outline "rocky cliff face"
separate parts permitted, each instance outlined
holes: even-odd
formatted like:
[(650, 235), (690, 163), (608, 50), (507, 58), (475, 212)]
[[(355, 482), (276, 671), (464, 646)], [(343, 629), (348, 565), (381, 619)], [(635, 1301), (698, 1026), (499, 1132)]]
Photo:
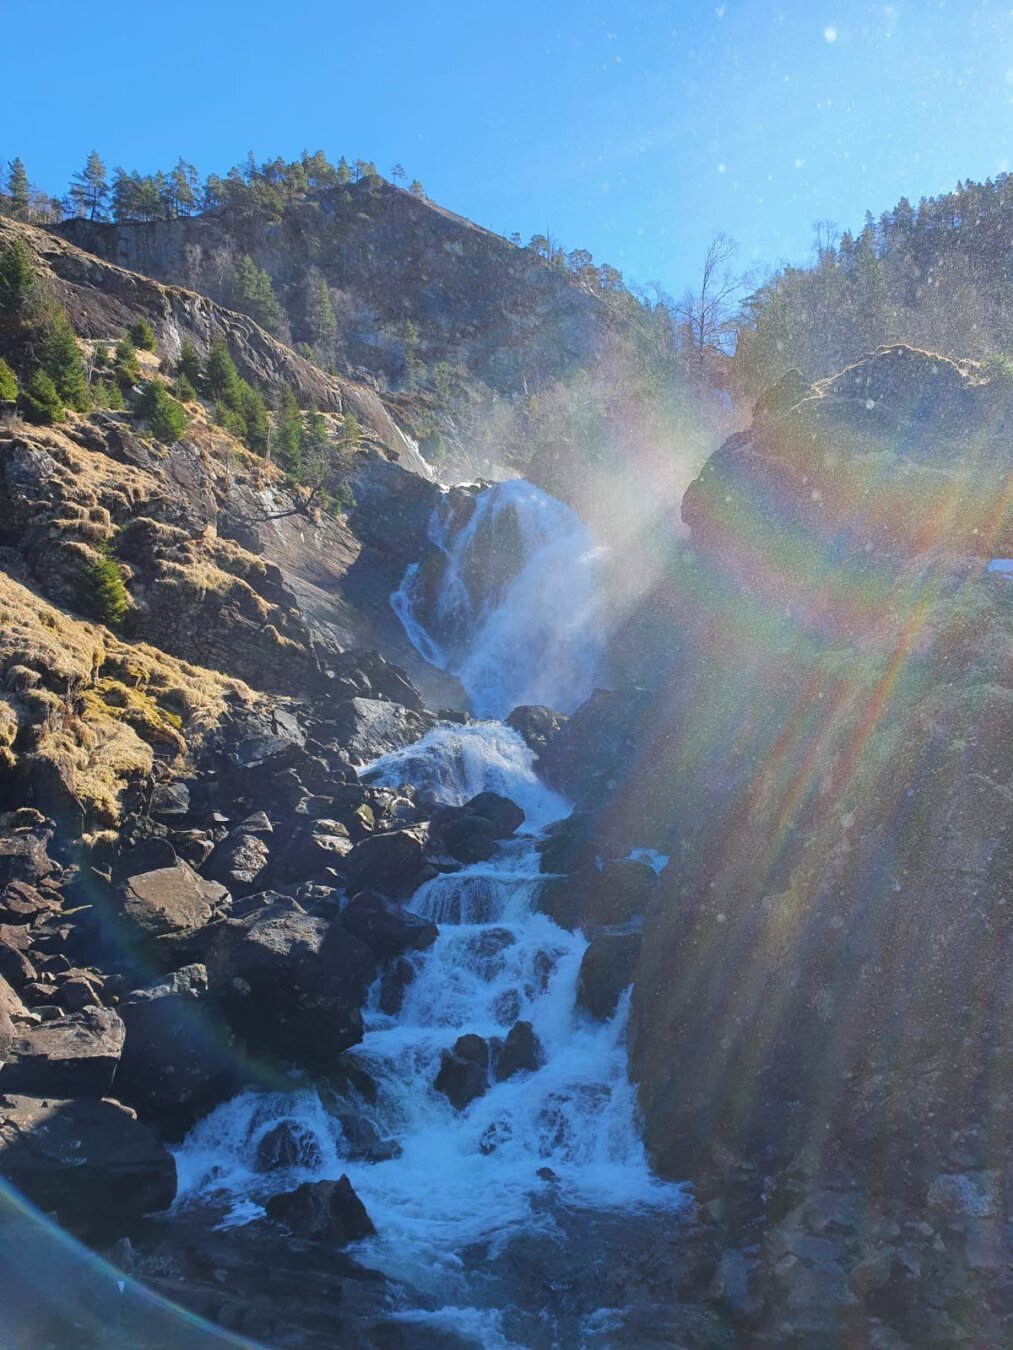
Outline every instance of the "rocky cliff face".
[(308, 269), (315, 268), (339, 295), (338, 351), (342, 360), (389, 379), (404, 370), (404, 321), (411, 321), (418, 335), (418, 356), (429, 365), (445, 359), (467, 370), (490, 387), (507, 394), (524, 388), (527, 377), (540, 386), (596, 356), (610, 319), (602, 302), (526, 250), (424, 199), (374, 179), (340, 189), (321, 190), (288, 207), (281, 221), (256, 217), (240, 220), (221, 214), (159, 222), (106, 225), (74, 219), (61, 232), (88, 251), (131, 270), (179, 285), (203, 264), (211, 268), (214, 251), (247, 252), (269, 275), (299, 339), (313, 341), (306, 321)]
[[(655, 690), (599, 707), (569, 779), (599, 814), (588, 851), (619, 858), (633, 845), (651, 845), (672, 858), (645, 902), (630, 1026), (631, 1072), (639, 1084), (647, 1143), (663, 1172), (696, 1178), (698, 1194), (743, 1228), (744, 1255), (728, 1256), (726, 1295), (755, 1334), (778, 1324), (790, 1344), (840, 1336), (849, 1316), (868, 1329), (867, 1276), (895, 1327), (948, 1327), (943, 1338), (994, 1337), (1012, 1295), (998, 1253), (1009, 1250), (1009, 1067), (1003, 1036), (1010, 1017), (1013, 688), (1013, 590), (987, 563), (1012, 551), (1008, 389), (978, 372), (909, 348), (888, 348), (811, 390), (788, 378), (758, 405), (752, 426), (724, 444), (686, 494), (683, 510), (693, 544), (668, 559), (625, 655)], [(619, 791), (608, 793), (601, 779), (622, 776)], [(977, 1263), (982, 1242), (998, 1262)]]

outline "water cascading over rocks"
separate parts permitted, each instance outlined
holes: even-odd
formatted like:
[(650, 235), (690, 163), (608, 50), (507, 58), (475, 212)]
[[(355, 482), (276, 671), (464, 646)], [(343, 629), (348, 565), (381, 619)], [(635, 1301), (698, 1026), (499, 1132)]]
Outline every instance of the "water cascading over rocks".
[[(236, 1224), (259, 1215), (273, 1194), (346, 1174), (377, 1230), (354, 1249), (361, 1260), (412, 1287), (416, 1296), (398, 1315), (476, 1337), (484, 1345), (532, 1344), (542, 1306), (526, 1306), (511, 1245), (521, 1242), (529, 1256), (543, 1242), (581, 1268), (585, 1256), (559, 1225), (585, 1213), (593, 1223), (678, 1221), (684, 1193), (652, 1176), (641, 1141), (625, 1046), (628, 994), (605, 1019), (593, 1020), (577, 1006), (578, 973), (588, 940), (559, 926), (536, 906), (542, 879), (537, 845), (547, 827), (569, 815), (570, 803), (539, 781), (532, 751), (513, 729), (491, 719), (464, 726), (442, 723), (414, 744), (381, 756), (359, 772), (374, 787), (411, 786), (438, 811), (492, 792), (520, 807), (524, 822), (483, 861), (439, 871), (406, 902), (406, 908), (440, 927), (433, 945), (406, 953), (373, 987), (365, 1013), (365, 1038), (349, 1058), (375, 1085), (375, 1092), (355, 1096), (354, 1109), (374, 1144), (364, 1149), (333, 1102), (315, 1092), (245, 1093), (213, 1112), (193, 1130), (177, 1155), (181, 1207), (214, 1199)], [(452, 493), (434, 530), (444, 557), (438, 592), (424, 607), (478, 708), (506, 711), (518, 696), (547, 700), (566, 689), (570, 706), (591, 688), (595, 672), (593, 543), (568, 510), (522, 482), (488, 489), (463, 505)], [(604, 1305), (597, 1285), (566, 1310), (565, 1344), (601, 1326)], [(401, 592), (407, 625), (414, 622), (411, 569)], [(468, 626), (477, 634), (474, 655), (466, 647)], [(496, 663), (511, 645), (517, 659)], [(264, 1168), (265, 1150), (281, 1165)]]
[(427, 662), (457, 675), (477, 716), (502, 717), (521, 704), (543, 704), (565, 713), (572, 712), (591, 693), (602, 651), (597, 576), (599, 551), (589, 531), (569, 508), (524, 480), (509, 480), (478, 491), (452, 488), (434, 510), (429, 531), (431, 550), (420, 562), (411, 565), (391, 602), (412, 643)]

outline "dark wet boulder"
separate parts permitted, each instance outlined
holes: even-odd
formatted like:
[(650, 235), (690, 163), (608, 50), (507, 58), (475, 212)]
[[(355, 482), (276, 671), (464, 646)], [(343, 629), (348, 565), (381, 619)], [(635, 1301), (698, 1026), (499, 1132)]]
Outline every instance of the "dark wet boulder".
[(353, 697), (335, 705), (330, 711), (326, 730), (337, 742), (353, 763), (364, 764), (390, 751), (402, 748), (417, 741), (429, 727), (430, 719), (400, 703), (378, 698)]
[(437, 926), (430, 921), (396, 904), (374, 891), (365, 891), (354, 896), (342, 913), (342, 924), (345, 929), (363, 941), (379, 959), (386, 960), (397, 957), (409, 950), (418, 950), (430, 946), (438, 935)]
[(511, 1028), (505, 1039), (492, 1043), (491, 1054), (494, 1075), (497, 1081), (503, 1081), (518, 1073), (535, 1071), (544, 1061), (544, 1051), (531, 1023), (519, 1019)]
[(313, 1132), (300, 1125), (298, 1121), (290, 1119), (281, 1121), (266, 1132), (258, 1142), (254, 1163), (254, 1171), (265, 1173), (296, 1167), (310, 1169), (322, 1166), (323, 1156), (318, 1139)]
[(433, 843), (453, 858), (466, 863), (485, 861), (494, 855), (498, 841), (512, 836), (524, 821), (526, 815), (520, 807), (509, 799), (493, 792), (483, 792), (460, 806), (447, 806), (437, 809), (432, 815), (430, 829)]
[(402, 957), (387, 965), (381, 976), (379, 1000), (380, 1010), (389, 1016), (395, 1016), (402, 1010), (406, 989), (415, 977), (415, 968), (409, 960)]
[(159, 819), (170, 819), (174, 822), (178, 817), (184, 817), (190, 812), (190, 793), (186, 783), (179, 781), (158, 784), (153, 790), (149, 809), (151, 815)]
[(217, 844), (202, 870), (206, 878), (223, 886), (233, 895), (240, 896), (251, 893), (258, 889), (258, 882), (265, 874), (270, 858), (269, 848), (262, 831), (251, 831), (241, 824), (234, 829), (226, 839)]
[(539, 758), (540, 773), (548, 784), (578, 803), (596, 804), (603, 800), (632, 762), (636, 747), (635, 732), (637, 716), (646, 698), (640, 691), (596, 690), (560, 728)]
[(561, 926), (569, 929), (625, 925), (642, 915), (657, 884), (657, 875), (647, 864), (625, 859), (583, 867), (567, 876), (550, 879), (543, 883), (538, 900), (539, 908)]
[(110, 1092), (123, 1047), (125, 1034), (124, 1024), (115, 1011), (103, 1008), (87, 1008), (81, 1012), (37, 1025), (19, 1026), (7, 1063), (0, 1072), (0, 1090), (19, 1094), (66, 1097), (103, 1097)]
[(603, 1020), (612, 1015), (624, 990), (632, 983), (641, 945), (640, 933), (621, 934), (600, 933), (591, 941), (582, 958), (577, 986), (577, 1003), (594, 1017)]
[(529, 747), (537, 755), (543, 753), (567, 719), (566, 715), (558, 713), (542, 705), (521, 705), (511, 711), (506, 720), (506, 724), (518, 733)]
[(265, 1206), (268, 1220), (283, 1226), (295, 1237), (340, 1246), (374, 1235), (376, 1230), (362, 1202), (355, 1192), (347, 1176), (343, 1175), (336, 1181), (305, 1182), (292, 1192), (271, 1197)]
[(0, 831), (0, 889), (12, 881), (19, 881), (33, 887), (59, 870), (56, 865), (48, 856), (47, 845), (53, 831), (39, 827), (31, 830), (15, 825), (13, 818), (9, 818), (13, 827), (9, 833)]
[(147, 988), (134, 990), (123, 997), (116, 1008), (125, 1025), (125, 1040), (115, 1085), (117, 1096), (147, 1118), (156, 1119), (164, 1131), (175, 1137), (206, 1110), (228, 1098), (236, 1087), (234, 1059), (229, 1037), (208, 994), (207, 970), (201, 965), (191, 965), (175, 971)]
[(404, 829), (380, 832), (363, 839), (345, 856), (343, 866), (349, 892), (369, 889), (394, 898), (407, 897), (426, 879), (424, 849), (418, 833), (412, 830)]
[(287, 842), (276, 848), (273, 875), (276, 882), (295, 883), (332, 876), (342, 868), (344, 858), (352, 851), (353, 844), (348, 827), (340, 820), (326, 817), (308, 819), (292, 833)]
[(167, 838), (154, 836), (141, 839), (123, 852), (113, 862), (111, 870), (113, 882), (121, 882), (133, 876), (173, 868), (177, 860), (177, 854), (172, 844)]
[(435, 1089), (445, 1095), (456, 1110), (462, 1110), (474, 1100), (485, 1093), (489, 1085), (488, 1069), (490, 1060), (490, 1045), (484, 1038), (473, 1034), (467, 1034), (458, 1038), (451, 1050), (444, 1051), (441, 1056), (440, 1068), (434, 1083)]
[(372, 951), (338, 922), (307, 914), (297, 902), (284, 896), (271, 896), (267, 903), (238, 918), (223, 919), (194, 934), (181, 947), (190, 958), (207, 966), (210, 992), (234, 1034), (244, 1040), (250, 1050), (308, 1067), (321, 1067), (362, 1038), (361, 1006), (377, 967)]
[(368, 1119), (358, 1113), (345, 1111), (335, 1114), (341, 1126), (350, 1161), (382, 1162), (400, 1156), (402, 1147), (394, 1139), (383, 1139)]
[(172, 1157), (155, 1135), (116, 1103), (94, 1099), (68, 1099), (4, 1093), (0, 1098), (0, 1175), (44, 1212), (55, 1212), (62, 1227), (89, 1241), (110, 1242), (128, 1232), (145, 1214), (165, 1210), (175, 1198), (176, 1174)]
[(389, 700), (419, 715), (425, 710), (422, 699), (405, 670), (385, 659), (379, 652), (356, 650), (343, 653), (333, 659), (334, 686), (352, 695), (365, 698)]
[(201, 877), (185, 862), (177, 858), (172, 865), (125, 876), (120, 885), (121, 916), (135, 937), (150, 939), (198, 928), (207, 922), (228, 897), (228, 892), (224, 886)]

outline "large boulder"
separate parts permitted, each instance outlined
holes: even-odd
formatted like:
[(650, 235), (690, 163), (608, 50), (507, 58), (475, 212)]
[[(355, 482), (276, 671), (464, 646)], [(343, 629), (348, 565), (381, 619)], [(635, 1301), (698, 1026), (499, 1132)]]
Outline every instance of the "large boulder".
[(613, 1015), (623, 991), (632, 984), (641, 945), (641, 935), (637, 933), (599, 933), (593, 939), (586, 950), (582, 959), (578, 978), (577, 1003), (595, 1018), (603, 1020)]
[(376, 1231), (365, 1208), (345, 1174), (336, 1181), (305, 1182), (292, 1192), (271, 1197), (265, 1206), (268, 1219), (285, 1227), (294, 1237), (325, 1243), (331, 1246), (342, 1246), (374, 1235)]
[(224, 886), (201, 877), (184, 861), (177, 859), (171, 865), (125, 877), (120, 884), (121, 915), (135, 937), (146, 939), (156, 938), (197, 928), (208, 922), (217, 908), (227, 900), (228, 892)]
[(109, 1009), (93, 1007), (54, 1021), (18, 1027), (8, 1060), (0, 1073), (0, 1090), (18, 1094), (64, 1097), (103, 1097), (110, 1092), (123, 1047), (125, 1035), (124, 1025), (117, 1013)]
[(193, 964), (171, 973), (154, 985), (133, 991), (120, 1000), (117, 1010), (125, 1025), (125, 1041), (116, 1080), (116, 1095), (146, 1117), (156, 1119), (164, 1131), (177, 1136), (201, 1113), (229, 1097), (235, 1086), (235, 1065), (229, 1039), (208, 996), (208, 979), (205, 967)]
[(425, 878), (424, 848), (417, 832), (409, 829), (378, 832), (361, 840), (344, 858), (343, 867), (349, 891), (353, 892), (364, 889), (370, 889), (395, 898), (408, 897)]
[(361, 1005), (377, 968), (373, 953), (362, 941), (342, 928), (340, 922), (309, 915), (295, 901), (283, 896), (269, 896), (264, 905), (239, 918), (222, 920), (193, 935), (184, 946), (189, 958), (206, 965), (211, 992), (234, 1033), (255, 1053), (264, 1053), (305, 1067), (322, 1067), (363, 1037)]
[(541, 755), (567, 720), (566, 715), (558, 713), (542, 705), (521, 705), (511, 711), (506, 720), (506, 724), (518, 733), (529, 747), (537, 755)]
[(266, 872), (270, 857), (269, 848), (261, 829), (253, 830), (242, 824), (231, 831), (229, 836), (216, 845), (202, 870), (205, 877), (221, 885), (236, 897), (253, 893)]
[(464, 863), (484, 861), (493, 856), (498, 841), (512, 836), (525, 820), (525, 812), (507, 797), (488, 791), (477, 795), (462, 805), (441, 807), (433, 813), (430, 824), (431, 836), (444, 852)]
[(560, 728), (540, 756), (539, 763), (540, 772), (548, 784), (578, 803), (602, 801), (631, 763), (636, 751), (635, 729), (637, 713), (646, 697), (638, 691), (596, 689)]
[(422, 949), (431, 945), (438, 935), (438, 929), (431, 921), (409, 911), (373, 891), (366, 891), (354, 896), (342, 912), (342, 925), (347, 931), (363, 941), (380, 960), (387, 960), (398, 957), (406, 951)]
[(486, 1092), (489, 1085), (490, 1045), (482, 1037), (472, 1034), (466, 1034), (458, 1038), (452, 1049), (442, 1052), (440, 1067), (434, 1084), (435, 1088), (445, 1096), (456, 1110), (461, 1111), (474, 1100)]
[(628, 859), (606, 862), (600, 867), (594, 865), (586, 866), (564, 877), (548, 879), (543, 883), (538, 900), (539, 908), (563, 927), (569, 928), (625, 925), (642, 915), (657, 884), (657, 874), (648, 864)]
[(375, 698), (354, 697), (335, 705), (331, 710), (327, 729), (354, 763), (364, 764), (390, 751), (402, 748), (417, 741), (429, 727), (429, 720), (419, 713), (396, 702)]
[(176, 1172), (172, 1156), (154, 1134), (115, 1103), (96, 1099), (68, 1099), (4, 1093), (0, 1098), (0, 1175), (44, 1212), (54, 1212), (63, 1227), (89, 1241), (107, 1243), (125, 1235), (145, 1214), (166, 1209), (176, 1196)]
[(497, 1081), (503, 1081), (521, 1072), (531, 1072), (539, 1068), (544, 1061), (544, 1050), (531, 1022), (518, 1020), (513, 1025), (504, 1040), (492, 1042), (493, 1073)]

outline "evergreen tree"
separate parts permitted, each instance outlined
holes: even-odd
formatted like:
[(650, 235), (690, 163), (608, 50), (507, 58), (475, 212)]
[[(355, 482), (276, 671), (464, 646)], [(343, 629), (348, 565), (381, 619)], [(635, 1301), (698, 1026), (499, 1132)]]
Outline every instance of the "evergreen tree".
[(0, 356), (0, 402), (12, 402), (17, 399), (18, 389), (17, 382), (14, 372), (4, 359)]
[(89, 155), (84, 169), (74, 175), (70, 190), (70, 197), (79, 215), (86, 215), (89, 220), (105, 219), (105, 208), (109, 197), (110, 189), (106, 177), (106, 168), (94, 149)]
[(232, 301), (236, 307), (249, 314), (269, 332), (276, 333), (282, 327), (284, 315), (275, 295), (268, 273), (257, 267), (250, 255), (242, 254), (233, 265), (231, 284)]
[(39, 354), (42, 368), (52, 381), (61, 401), (66, 405), (80, 412), (88, 411), (89, 399), (85, 371), (76, 337), (65, 312), (57, 308), (50, 317), (43, 332), (39, 348)]
[(140, 317), (131, 324), (128, 330), (128, 334), (136, 349), (152, 352), (156, 350), (156, 339), (150, 323), (144, 318)]
[(351, 171), (345, 157), (341, 156), (335, 172), (336, 179), (338, 186), (345, 186), (351, 181), (352, 177)]
[(310, 280), (310, 297), (308, 306), (307, 321), (313, 345), (321, 364), (325, 365), (333, 360), (334, 346), (337, 329), (336, 321), (328, 287), (322, 274), (316, 273)]
[(282, 390), (277, 417), (277, 431), (276, 440), (279, 462), (289, 479), (294, 482), (300, 481), (303, 474), (302, 449), (303, 443), (303, 429), (301, 415), (294, 395), (290, 389), (286, 388)]
[(121, 387), (127, 389), (134, 387), (140, 382), (141, 374), (135, 347), (129, 337), (125, 337), (118, 342), (114, 356), (114, 371), (116, 379)]
[(138, 412), (146, 422), (152, 435), (163, 444), (174, 444), (182, 437), (188, 424), (186, 412), (180, 403), (172, 397), (160, 382), (148, 380), (143, 387), (138, 402)]
[(29, 377), (23, 386), (19, 403), (22, 412), (28, 420), (41, 425), (49, 425), (61, 421), (65, 415), (64, 408), (52, 379), (41, 368), (37, 368)]
[(239, 379), (237, 371), (224, 340), (220, 337), (215, 337), (210, 344), (203, 379), (203, 385), (210, 397), (215, 400), (228, 400), (230, 396), (235, 398)]
[(40, 287), (27, 249), (20, 239), (14, 237), (0, 253), (0, 328), (18, 328), (36, 319), (40, 301)]
[(241, 417), (245, 430), (240, 438), (252, 452), (259, 454), (266, 454), (269, 442), (269, 424), (266, 407), (262, 396), (259, 391), (244, 380), (237, 380), (234, 396), (233, 410)]
[(10, 164), (7, 177), (8, 211), (13, 218), (24, 221), (28, 219), (30, 214), (30, 186), (24, 164), (17, 156)]
[(199, 388), (202, 382), (202, 375), (200, 359), (196, 349), (189, 338), (184, 337), (181, 344), (180, 354), (176, 367), (176, 373), (181, 379), (185, 379), (195, 391)]

